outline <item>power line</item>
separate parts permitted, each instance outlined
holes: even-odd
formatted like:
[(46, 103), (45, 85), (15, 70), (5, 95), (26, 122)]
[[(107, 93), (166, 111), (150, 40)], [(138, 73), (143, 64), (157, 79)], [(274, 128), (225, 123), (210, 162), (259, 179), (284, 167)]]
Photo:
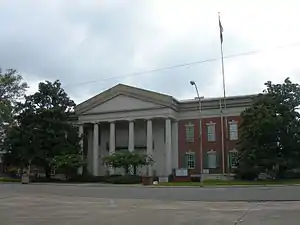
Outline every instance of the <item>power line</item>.
[[(198, 61), (190, 62), (182, 64), (172, 65), (174, 66), (163, 67), (155, 69), (138, 72), (130, 73), (125, 74), (106, 78), (81, 82), (70, 84), (65, 85), (64, 88), (70, 86), (82, 85), (92, 83), (109, 81), (114, 79), (131, 77), (143, 75), (151, 73), (159, 72), (174, 69), (183, 67), (187, 67), (205, 63), (217, 61), (221, 59), (219, 56), (218, 58), (214, 58)], [(254, 50), (235, 54), (224, 56), (224, 59), (232, 58), (257, 54), (266, 50), (272, 50), (270, 49), (262, 49), (258, 50)], [(298, 46), (300, 45), (300, 42), (296, 42), (291, 44), (278, 46), (272, 49), (279, 49)]]

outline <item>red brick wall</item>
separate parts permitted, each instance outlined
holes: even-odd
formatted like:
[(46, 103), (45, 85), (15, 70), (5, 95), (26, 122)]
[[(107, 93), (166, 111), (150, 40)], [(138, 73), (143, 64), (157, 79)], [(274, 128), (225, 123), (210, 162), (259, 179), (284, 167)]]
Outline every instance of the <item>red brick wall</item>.
[[(192, 119), (190, 120), (182, 120), (178, 122), (178, 136), (179, 134), (178, 141), (178, 163), (179, 167), (183, 167), (185, 163), (184, 164), (185, 157), (185, 153), (189, 151), (195, 152), (196, 162), (195, 169), (189, 171), (189, 173), (199, 173), (200, 169), (200, 154), (199, 135), (199, 120), (197, 119)], [(194, 124), (194, 136), (195, 138), (193, 143), (186, 142), (185, 135), (185, 125), (187, 124), (190, 123)]]
[[(212, 149), (216, 151), (218, 156), (219, 163), (218, 164), (218, 168), (214, 169), (210, 169), (210, 173), (221, 173), (222, 171), (222, 144), (221, 126), (221, 121), (220, 117), (214, 117), (210, 118), (204, 118), (202, 119), (203, 141), (203, 152), (204, 154), (208, 151)], [(207, 132), (207, 124), (209, 123), (215, 123), (216, 139), (214, 142), (210, 142), (208, 141)]]
[[(196, 160), (196, 168), (188, 172), (191, 174), (196, 173), (196, 174), (200, 172), (200, 152), (199, 129), (199, 119), (193, 119), (189, 120), (182, 120), (178, 122), (178, 136), (179, 134), (178, 141), (178, 164), (179, 168), (184, 166), (185, 153), (189, 151), (195, 152)], [(213, 117), (209, 118), (203, 118), (202, 123), (203, 153), (204, 153), (212, 149), (217, 152), (219, 161), (218, 168), (214, 169), (210, 169), (210, 173), (222, 173), (222, 142), (221, 121), (221, 117)], [(224, 141), (225, 143), (225, 155), (224, 159), (225, 167), (225, 171), (229, 173), (227, 162), (227, 155), (230, 150), (236, 147), (237, 140), (229, 140), (229, 123), (226, 127), (225, 118), (224, 119), (224, 127), (225, 137)], [(194, 143), (190, 143), (186, 142), (185, 135), (185, 125), (189, 123), (194, 124), (194, 131), (195, 139)], [(215, 123), (216, 135), (216, 141), (212, 142), (208, 142), (207, 131), (207, 123), (211, 123), (209, 122)], [(239, 126), (240, 120), (240, 116), (231, 116), (227, 118), (227, 122), (233, 120), (237, 121)]]
[[(235, 148), (236, 148), (238, 140), (230, 140), (229, 135), (229, 122), (233, 120), (238, 122), (238, 127), (239, 127), (241, 120), (240, 116), (231, 116), (227, 117), (227, 123), (228, 121), (227, 128), (226, 139), (225, 146), (226, 158), (225, 162), (225, 166), (226, 172), (230, 172), (230, 170), (228, 166), (227, 155), (229, 151)], [(239, 129), (238, 131), (238, 136), (239, 134)]]

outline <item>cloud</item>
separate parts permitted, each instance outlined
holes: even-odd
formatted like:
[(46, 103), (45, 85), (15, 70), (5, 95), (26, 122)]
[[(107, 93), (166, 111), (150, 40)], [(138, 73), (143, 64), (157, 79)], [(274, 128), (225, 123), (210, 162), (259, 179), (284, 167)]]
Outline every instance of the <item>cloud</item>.
[[(296, 59), (300, 45), (289, 45), (300, 40), (300, 31), (298, 24), (300, 17), (298, 11), (300, 3), (291, 0), (288, 4), (273, 0), (271, 6), (267, 1), (263, 2), (259, 1), (243, 2), (236, 0), (220, 1), (178, 0), (150, 1), (108, 0), (103, 1), (83, 0), (73, 1), (51, 0), (39, 1), (31, 0), (23, 1), (17, 0), (11, 1), (7, 0), (0, 3), (1, 26), (0, 47), (0, 66), (4, 68), (14, 68), (21, 72), (34, 89), (37, 82), (46, 79), (52, 80), (60, 79), (68, 92), (78, 103), (118, 83), (124, 83), (173, 95), (177, 98), (192, 98), (196, 91), (189, 85), (189, 80), (196, 80), (202, 96), (222, 96), (222, 80), (220, 60), (134, 76), (128, 74), (197, 61), (220, 57), (220, 48), (217, 11), (221, 11), (221, 18), (224, 29), (224, 55), (226, 56), (256, 49), (262, 49), (261, 53), (225, 59), (226, 90), (228, 95), (245, 94), (261, 91), (266, 80), (280, 82), (289, 75), (293, 81), (300, 82), (300, 66)], [(286, 46), (283, 48), (275, 48), (280, 45)]]

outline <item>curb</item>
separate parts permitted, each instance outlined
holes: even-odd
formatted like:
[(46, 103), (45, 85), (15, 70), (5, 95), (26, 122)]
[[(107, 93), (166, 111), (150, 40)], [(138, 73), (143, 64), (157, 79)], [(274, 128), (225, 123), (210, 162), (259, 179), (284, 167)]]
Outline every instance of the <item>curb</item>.
[[(204, 189), (219, 188), (245, 188), (258, 187), (260, 188), (277, 187), (298, 186), (300, 186), (300, 184), (274, 184), (258, 185), (252, 184), (254, 185), (219, 185), (189, 186), (184, 186), (158, 185), (152, 185), (132, 184), (127, 184), (129, 185), (123, 184), (117, 184), (97, 183), (50, 183), (52, 182), (46, 183), (38, 183), (32, 182), (34, 183), (30, 183), (30, 185), (45, 185), (51, 186), (49, 185), (56, 186), (60, 186), (89, 187), (125, 187), (146, 188), (171, 188), (169, 189), (178, 188), (200, 188)], [(20, 182), (0, 182), (0, 184), (23, 184)]]

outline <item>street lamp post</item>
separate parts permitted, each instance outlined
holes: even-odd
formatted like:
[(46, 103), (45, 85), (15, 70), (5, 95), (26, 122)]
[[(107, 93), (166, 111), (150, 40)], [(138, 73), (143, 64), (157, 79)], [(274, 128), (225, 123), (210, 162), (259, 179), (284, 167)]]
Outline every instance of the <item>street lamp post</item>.
[(199, 106), (199, 133), (200, 151), (200, 181), (202, 187), (203, 185), (203, 153), (203, 149), (202, 132), (202, 105), (201, 100), (198, 89), (197, 84), (196, 85), (195, 81), (190, 81), (190, 84), (195, 87), (196, 92), (197, 94)]

